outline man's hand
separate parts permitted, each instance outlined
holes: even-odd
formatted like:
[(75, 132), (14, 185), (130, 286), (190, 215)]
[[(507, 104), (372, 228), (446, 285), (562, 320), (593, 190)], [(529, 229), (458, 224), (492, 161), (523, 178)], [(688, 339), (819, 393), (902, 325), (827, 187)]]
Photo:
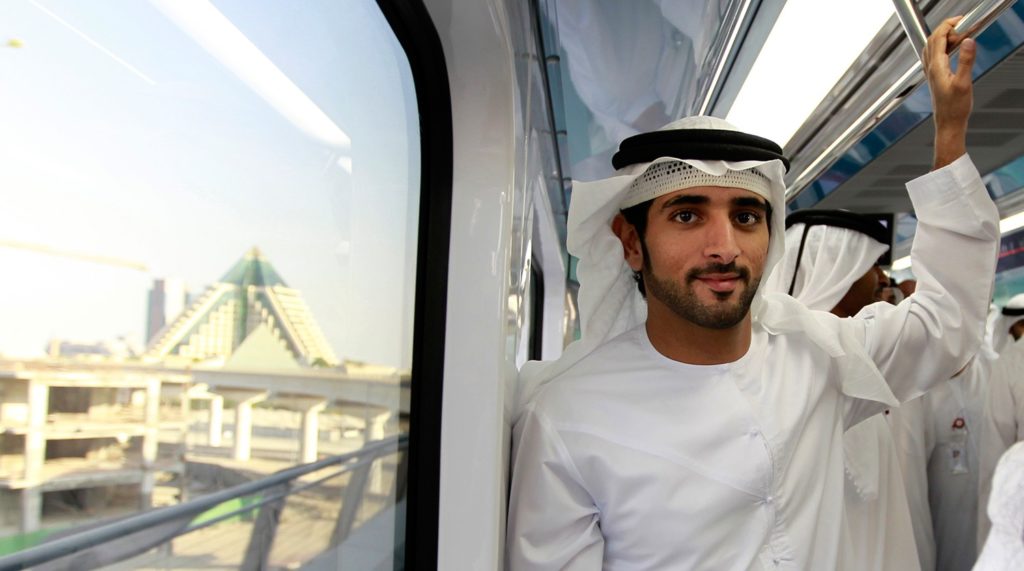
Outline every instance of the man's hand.
[[(923, 56), (924, 69), (930, 87), (934, 113), (935, 132), (935, 149), (933, 168), (938, 169), (951, 163), (966, 153), (966, 139), (967, 125), (973, 102), (973, 85), (971, 73), (976, 54), (976, 46), (973, 39), (965, 38), (954, 31), (954, 27), (961, 17), (945, 19), (929, 37)], [(960, 53), (956, 73), (952, 71), (948, 52), (954, 48), (960, 45)]]

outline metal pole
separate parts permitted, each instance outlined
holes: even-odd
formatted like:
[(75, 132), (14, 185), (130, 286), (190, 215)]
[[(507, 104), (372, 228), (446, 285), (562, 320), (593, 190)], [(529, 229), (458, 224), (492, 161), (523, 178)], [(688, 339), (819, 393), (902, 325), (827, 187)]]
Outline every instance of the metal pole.
[(1015, 4), (1015, 0), (987, 0), (979, 3), (975, 8), (965, 15), (955, 28), (957, 33), (966, 37), (974, 37), (977, 35), (1000, 16), (1004, 10)]
[(923, 55), (924, 51), (930, 31), (922, 13), (919, 8), (915, 0), (893, 0), (895, 8), (896, 14), (913, 48), (919, 59), (923, 59)]
[(354, 527), (356, 516), (366, 494), (366, 489), (370, 471), (374, 463), (378, 463), (383, 460), (379, 457), (373, 461), (359, 467), (352, 471), (349, 480), (346, 485), (341, 507), (330, 542), (331, 547), (336, 547), (346, 540)]
[[(721, 42), (717, 40), (709, 61), (705, 61), (705, 69), (711, 68), (709, 72), (702, 73), (698, 81), (696, 96), (693, 101), (700, 104), (695, 109), (697, 115), (704, 115), (709, 113), (723, 81), (723, 72), (734, 56), (735, 43), (742, 28), (752, 5), (752, 0), (743, 0), (731, 3), (729, 7), (729, 19), (725, 25), (729, 27), (727, 34)], [(694, 110), (691, 104), (691, 110), (686, 114), (692, 114)]]
[(270, 568), (269, 559), (289, 491), (290, 483), (285, 482), (267, 491), (268, 495), (280, 495), (281, 498), (259, 508), (256, 520), (253, 524), (248, 545), (240, 569), (244, 571), (258, 571)]

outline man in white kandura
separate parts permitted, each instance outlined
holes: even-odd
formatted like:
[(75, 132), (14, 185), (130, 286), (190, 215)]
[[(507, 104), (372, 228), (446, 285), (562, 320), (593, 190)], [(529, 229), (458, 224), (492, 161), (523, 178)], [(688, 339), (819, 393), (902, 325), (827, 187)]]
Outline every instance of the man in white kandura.
[[(845, 319), (808, 309), (788, 296), (759, 292), (758, 284), (783, 255), (783, 162), (778, 147), (713, 118), (693, 118), (624, 141), (613, 160), (617, 177), (575, 186), (570, 213), (568, 247), (579, 259), (581, 337), (557, 362), (524, 366), (514, 436), (507, 556), (511, 569), (852, 569), (856, 563), (841, 560), (844, 474), (842, 440), (845, 429), (927, 389), (937, 379), (949, 378), (969, 360), (980, 344), (997, 251), (998, 214), (966, 152), (966, 129), (971, 103), (974, 42), (964, 40), (957, 72), (953, 74), (946, 51), (956, 19), (944, 21), (929, 38), (925, 65), (934, 100), (936, 131), (934, 171), (907, 184), (920, 222), (911, 258), (919, 278), (918, 294), (898, 306), (876, 304), (871, 319)], [(629, 269), (641, 280), (634, 286)]]
[(978, 504), (979, 514), (977, 543), (979, 550), (984, 543), (991, 524), (986, 512), (989, 502), (993, 474), (1001, 456), (1016, 442), (1024, 440), (1024, 340), (1024, 292), (1011, 298), (999, 313), (992, 326), (992, 343), (995, 359), (989, 380), (987, 399), (980, 441), (979, 495)]
[(978, 354), (965, 369), (952, 378), (940, 382), (921, 398), (905, 404), (892, 415), (893, 429), (900, 455), (916, 541), (923, 571), (962, 571), (971, 569), (977, 557), (976, 543), (978, 518), (979, 456), (979, 435), (981, 431), (986, 387), (991, 365), (987, 356), (988, 348), (983, 345)]
[[(811, 309), (829, 312), (840, 317), (873, 316), (873, 309), (863, 310), (875, 302), (880, 278), (885, 278), (878, 264), (880, 258), (889, 248), (893, 232), (877, 220), (847, 211), (821, 210), (803, 210), (787, 216), (785, 237), (786, 247), (785, 257), (772, 273), (766, 285), (769, 291), (787, 293)], [(897, 446), (887, 421), (889, 410), (851, 427), (843, 436), (843, 459), (845, 468), (844, 513), (845, 539), (840, 552), (840, 560), (855, 562), (855, 569), (917, 570), (920, 565)]]

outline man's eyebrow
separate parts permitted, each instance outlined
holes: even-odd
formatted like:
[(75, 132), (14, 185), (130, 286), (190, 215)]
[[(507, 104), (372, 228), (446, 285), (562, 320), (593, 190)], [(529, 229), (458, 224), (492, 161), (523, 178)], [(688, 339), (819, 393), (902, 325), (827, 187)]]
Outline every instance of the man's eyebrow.
[(767, 212), (767, 204), (763, 199), (752, 197), (737, 197), (732, 200), (734, 206), (748, 208), (755, 208)]
[(706, 204), (710, 202), (709, 197), (700, 195), (691, 195), (683, 194), (676, 196), (662, 204), (661, 210), (669, 209), (681, 205), (693, 205)]

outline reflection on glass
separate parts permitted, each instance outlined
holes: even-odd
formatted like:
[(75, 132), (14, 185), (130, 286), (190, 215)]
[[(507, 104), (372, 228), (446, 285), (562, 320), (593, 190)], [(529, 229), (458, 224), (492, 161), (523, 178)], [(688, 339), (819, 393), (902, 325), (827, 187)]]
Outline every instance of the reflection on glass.
[(697, 83), (713, 42), (722, 28), (728, 1), (703, 2), (668, 0), (643, 0), (632, 2), (581, 0), (560, 0), (558, 4), (558, 36), (568, 74), (562, 78), (566, 83), (566, 111), (570, 125), (568, 132), (573, 177), (582, 180), (601, 178), (611, 173), (610, 158), (621, 140), (637, 133), (657, 129), (670, 121), (696, 112)]
[(142, 509), (174, 505), (383, 440), (389, 445), (218, 505), (208, 511), (88, 550), (89, 561), (114, 568), (236, 566), (256, 558), (273, 566), (297, 566), (318, 558), (353, 562), (345, 542), (373, 533), (388, 544), (367, 557), (393, 558), (395, 516), (402, 500), (404, 443), (407, 421), (419, 178), (419, 135), (412, 81), (404, 53), (373, 0), (286, 3), (265, 1), (168, 2), (32, 0), (3, 6), (0, 74), (11, 79), (0, 92), (0, 185), (6, 192), (0, 215), (0, 261), (5, 277), (0, 289), (0, 556)]

